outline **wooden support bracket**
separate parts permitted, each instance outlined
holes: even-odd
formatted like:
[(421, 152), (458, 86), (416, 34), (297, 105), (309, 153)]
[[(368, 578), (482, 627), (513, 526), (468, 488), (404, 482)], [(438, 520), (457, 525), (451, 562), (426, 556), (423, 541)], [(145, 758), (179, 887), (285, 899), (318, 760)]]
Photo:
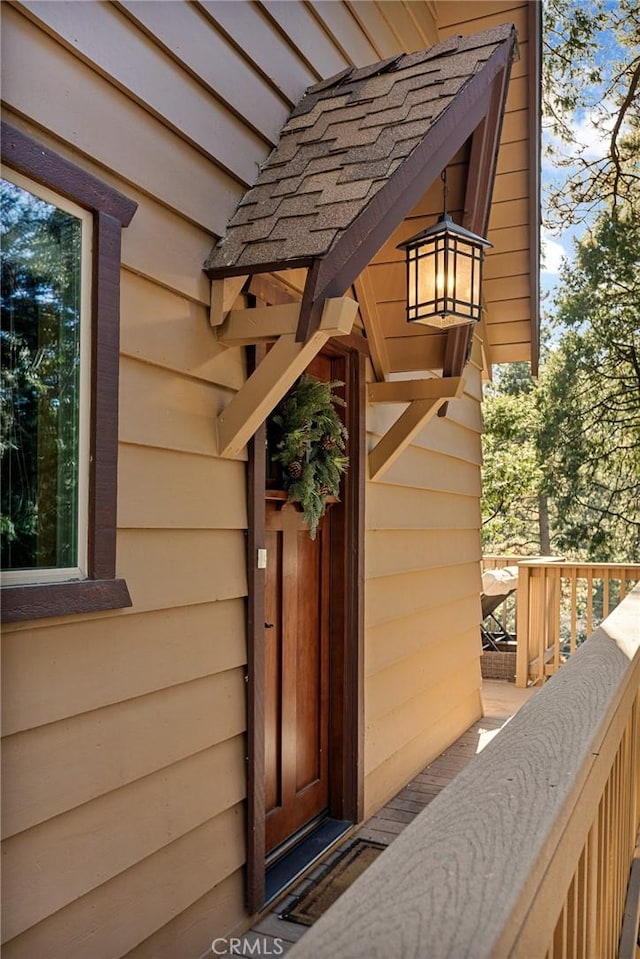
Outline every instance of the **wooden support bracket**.
[(280, 336), (296, 332), (300, 309), (300, 302), (236, 310), (231, 311), (223, 324), (215, 330), (217, 338), (225, 346), (243, 346), (276, 341)]
[(409, 402), (409, 406), (378, 442), (369, 454), (369, 475), (371, 480), (378, 479), (396, 460), (415, 436), (449, 399), (461, 397), (464, 387), (464, 379), (460, 377), (447, 377), (449, 378), (391, 382), (369, 384), (368, 389), (370, 402)]
[(354, 287), (359, 303), (360, 311), (370, 349), (370, 357), (377, 380), (384, 381), (390, 369), (390, 361), (379, 315), (370, 275), (367, 268), (354, 283)]
[(368, 401), (372, 403), (405, 403), (420, 400), (446, 398), (457, 398), (463, 382), (461, 377), (450, 377), (446, 379), (436, 378), (408, 380), (368, 384)]
[(227, 315), (231, 310), (245, 283), (247, 276), (236, 276), (223, 279), (211, 281), (210, 326), (217, 329), (223, 323)]
[(285, 326), (288, 331), (275, 336), (271, 332), (267, 338), (276, 339), (273, 346), (244, 385), (217, 418), (216, 425), (218, 455), (225, 457), (237, 456), (262, 423), (320, 350), (331, 337), (349, 335), (357, 312), (357, 302), (347, 297), (329, 299), (325, 302), (319, 329), (304, 343), (296, 342), (295, 333), (300, 304), (291, 304), (281, 307), (269, 307), (252, 311), (238, 311), (236, 316), (232, 313), (228, 320), (229, 336), (238, 335), (232, 344), (263, 341), (257, 335), (248, 340), (246, 312), (265, 314), (266, 324)]

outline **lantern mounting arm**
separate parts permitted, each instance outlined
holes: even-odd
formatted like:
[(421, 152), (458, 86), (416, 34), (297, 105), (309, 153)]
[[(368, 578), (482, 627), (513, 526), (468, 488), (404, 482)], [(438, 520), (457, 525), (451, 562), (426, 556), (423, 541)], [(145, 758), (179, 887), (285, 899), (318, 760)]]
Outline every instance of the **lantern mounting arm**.
[(368, 400), (372, 403), (409, 403), (407, 408), (381, 438), (369, 454), (369, 475), (371, 480), (378, 479), (397, 459), (415, 436), (448, 400), (459, 398), (464, 391), (464, 379), (460, 377), (449, 377), (372, 383), (368, 385)]

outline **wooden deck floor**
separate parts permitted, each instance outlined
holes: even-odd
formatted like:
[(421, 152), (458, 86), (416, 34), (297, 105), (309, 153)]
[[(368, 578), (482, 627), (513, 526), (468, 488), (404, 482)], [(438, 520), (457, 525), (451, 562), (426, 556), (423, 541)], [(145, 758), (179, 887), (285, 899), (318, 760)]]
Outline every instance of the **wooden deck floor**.
[[(356, 831), (351, 833), (300, 881), (257, 922), (250, 931), (239, 937), (249, 957), (251, 947), (257, 940), (261, 941), (262, 955), (269, 947), (271, 955), (282, 954), (304, 935), (308, 927), (281, 919), (280, 914), (300, 895), (326, 873), (345, 847), (357, 838), (368, 839), (388, 845), (463, 768), (493, 737), (533, 694), (533, 689), (519, 689), (505, 680), (483, 680), (483, 699), (485, 715)], [(233, 952), (239, 956), (245, 953)]]

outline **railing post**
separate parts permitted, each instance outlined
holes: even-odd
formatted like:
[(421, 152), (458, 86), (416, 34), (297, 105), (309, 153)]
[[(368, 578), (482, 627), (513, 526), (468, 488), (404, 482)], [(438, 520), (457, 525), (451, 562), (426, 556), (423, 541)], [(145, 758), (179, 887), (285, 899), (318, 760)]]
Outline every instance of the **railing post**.
[(516, 656), (516, 686), (520, 688), (527, 688), (529, 675), (529, 621), (530, 597), (530, 577), (531, 571), (529, 567), (523, 564), (519, 564), (518, 570), (518, 588), (516, 592), (516, 611), (517, 633)]

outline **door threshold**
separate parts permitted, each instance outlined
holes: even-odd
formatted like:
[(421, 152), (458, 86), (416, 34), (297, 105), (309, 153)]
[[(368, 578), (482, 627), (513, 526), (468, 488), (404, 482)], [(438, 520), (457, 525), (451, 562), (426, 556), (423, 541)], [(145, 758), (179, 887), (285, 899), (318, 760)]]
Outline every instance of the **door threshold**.
[(265, 908), (275, 899), (295, 880), (327, 852), (326, 851), (353, 827), (352, 821), (325, 818), (320, 825), (293, 848), (266, 869), (265, 880)]

